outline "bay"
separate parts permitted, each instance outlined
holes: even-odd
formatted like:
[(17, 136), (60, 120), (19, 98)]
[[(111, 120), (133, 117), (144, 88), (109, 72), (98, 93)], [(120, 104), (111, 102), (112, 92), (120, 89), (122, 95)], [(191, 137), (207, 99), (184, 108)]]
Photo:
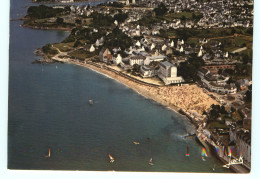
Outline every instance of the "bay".
[[(213, 172), (212, 168), (215, 164), (215, 173), (232, 172), (222, 167), (222, 163), (209, 153), (209, 156), (205, 162), (201, 160), (201, 146), (192, 138), (186, 139), (182, 138), (189, 132), (194, 132), (195, 128), (186, 118), (152, 101), (141, 96), (134, 91), (112, 79), (82, 67), (69, 64), (55, 64), (43, 65), (30, 63), (39, 58), (33, 53), (36, 49), (48, 43), (60, 42), (69, 34), (68, 32), (49, 30), (37, 30), (21, 27), (22, 21), (10, 21), (10, 48), (9, 71), (9, 106), (8, 129), (8, 169), (65, 170), (78, 170), (105, 171), (109, 170), (122, 171), (148, 171), (171, 172)], [(32, 5), (31, 0), (11, 0), (11, 18), (16, 19), (25, 15), (27, 6)], [(190, 149), (191, 157), (185, 157), (187, 144)], [(111, 164), (108, 157), (108, 153), (115, 157), (115, 162)], [(155, 165), (151, 166), (147, 163), (152, 157)], [(51, 151), (51, 158), (46, 158), (49, 147)], [(139, 141), (140, 145), (134, 145), (132, 141)], [(90, 98), (94, 101), (94, 105), (89, 105)]]

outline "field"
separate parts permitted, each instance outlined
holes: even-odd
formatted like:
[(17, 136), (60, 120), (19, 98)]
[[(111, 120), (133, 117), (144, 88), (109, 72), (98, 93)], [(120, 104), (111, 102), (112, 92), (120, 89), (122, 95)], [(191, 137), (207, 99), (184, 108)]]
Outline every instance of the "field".
[(201, 14), (200, 13), (188, 12), (182, 12), (178, 13), (169, 13), (164, 16), (164, 19), (170, 21), (174, 19), (180, 19), (184, 17), (186, 18), (184, 19), (191, 20), (193, 19), (194, 20), (192, 15), (193, 13), (197, 16)]
[(61, 51), (63, 52), (67, 52), (73, 49), (74, 42), (71, 42), (67, 43), (59, 43), (52, 45), (57, 48)]
[(76, 50), (68, 54), (69, 55), (72, 57), (75, 57), (83, 60), (84, 59), (92, 57), (98, 54), (98, 51), (92, 52), (93, 53), (89, 52), (86, 52), (88, 51), (81, 49), (77, 49), (79, 50)]

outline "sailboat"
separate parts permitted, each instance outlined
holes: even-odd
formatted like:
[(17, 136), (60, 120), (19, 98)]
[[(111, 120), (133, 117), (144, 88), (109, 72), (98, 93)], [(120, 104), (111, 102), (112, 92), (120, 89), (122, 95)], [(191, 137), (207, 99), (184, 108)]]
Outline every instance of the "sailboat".
[(204, 161), (206, 161), (206, 157), (208, 157), (206, 149), (203, 147), (201, 151), (202, 159)]
[(187, 157), (190, 156), (189, 151), (189, 146), (187, 144), (187, 152), (185, 156)]
[(49, 151), (48, 155), (44, 156), (47, 158), (50, 158), (51, 154), (50, 149), (49, 147)]
[(215, 170), (215, 163), (212, 169), (214, 172)]
[(149, 161), (149, 165), (154, 165), (152, 159), (152, 157)]
[(115, 158), (113, 157), (109, 154), (108, 154), (110, 161), (110, 163), (112, 163), (116, 160), (113, 159)]
[(89, 100), (89, 104), (92, 105), (93, 105), (93, 100)]

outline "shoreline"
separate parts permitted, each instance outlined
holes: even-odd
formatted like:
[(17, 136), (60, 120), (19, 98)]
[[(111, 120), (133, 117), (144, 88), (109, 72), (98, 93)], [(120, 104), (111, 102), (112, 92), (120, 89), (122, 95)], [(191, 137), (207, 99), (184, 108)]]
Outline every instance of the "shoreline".
[[(195, 121), (193, 115), (192, 117), (188, 111), (184, 112), (183, 109), (176, 106), (170, 105), (165, 102), (154, 95), (149, 93), (149, 91), (144, 91), (146, 90), (142, 89), (141, 85), (137, 83), (127, 79), (119, 75), (118, 75), (111, 71), (107, 70), (103, 68), (99, 68), (93, 65), (86, 63), (87, 64), (80, 62), (76, 62), (72, 60), (71, 59), (66, 61), (64, 60), (59, 59), (59, 60), (56, 59), (53, 61), (66, 63), (68, 64), (72, 64), (84, 67), (89, 69), (97, 73), (105, 76), (116, 81), (121, 84), (133, 90), (143, 97), (149, 100), (151, 100), (155, 102), (159, 105), (161, 105), (166, 108), (185, 118), (193, 124), (197, 129), (198, 131), (199, 126), (201, 123), (201, 121)], [(230, 169), (231, 170), (236, 173), (247, 173), (251, 171), (249, 170), (248, 172), (245, 168), (241, 166), (231, 166)], [(197, 131), (196, 134), (197, 139), (198, 137), (198, 142), (199, 142), (210, 151), (214, 153), (214, 152), (213, 148), (211, 151), (212, 144), (209, 144), (210, 146), (203, 144), (198, 133), (203, 134)], [(215, 153), (215, 157), (225, 164), (227, 161), (219, 155)], [(161, 88), (159, 87), (152, 87), (155, 88)]]
[[(43, 30), (52, 30), (65, 31), (69, 32), (74, 28), (64, 27), (48, 27), (40, 26), (36, 26), (25, 24), (21, 24), (21, 27), (34, 29)], [(21, 20), (25, 21), (22, 19), (21, 19)]]
[[(197, 114), (199, 115), (196, 117), (191, 114), (192, 110), (190, 110), (184, 109), (179, 106), (172, 104), (172, 98), (177, 97), (175, 96), (168, 95), (163, 93), (164, 92), (168, 90), (171, 90), (179, 92), (186, 88), (190, 88), (188, 87), (199, 89), (199, 88), (196, 84), (181, 86), (157, 86), (159, 87), (152, 86), (148, 86), (135, 82), (117, 74), (115, 72), (108, 70), (104, 68), (100, 68), (89, 63), (85, 63), (77, 61), (73, 61), (72, 59), (66, 60), (58, 58), (59, 59), (52, 59), (55, 61), (60, 62), (77, 65), (87, 68), (95, 72), (105, 76), (118, 82), (129, 88), (130, 88), (139, 94), (147, 99), (152, 100), (160, 105), (161, 105), (173, 111), (181, 116), (185, 117), (192, 123), (197, 127), (202, 121), (201, 115)], [(219, 102), (208, 97), (211, 101), (209, 106), (214, 103), (216, 104)], [(205, 93), (200, 89), (203, 94), (209, 96)], [(154, 91), (159, 91), (158, 93), (154, 93)], [(158, 94), (162, 91), (163, 94)], [(189, 96), (189, 94), (187, 98), (191, 97)], [(183, 110), (184, 114), (182, 112)]]

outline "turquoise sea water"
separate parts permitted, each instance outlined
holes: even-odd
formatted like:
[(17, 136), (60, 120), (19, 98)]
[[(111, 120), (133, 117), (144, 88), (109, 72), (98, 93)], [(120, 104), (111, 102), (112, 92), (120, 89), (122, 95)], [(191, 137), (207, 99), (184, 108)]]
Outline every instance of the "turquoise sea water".
[[(10, 51), (9, 74), (9, 105), (8, 138), (8, 169), (44, 169), (67, 170), (87, 170), (146, 171), (175, 172), (213, 172), (211, 167), (216, 166), (215, 172), (232, 172), (222, 167), (222, 163), (210, 154), (205, 162), (201, 160), (201, 147), (193, 138), (182, 139), (189, 132), (194, 132), (195, 128), (187, 119), (172, 111), (152, 101), (141, 96), (132, 90), (113, 80), (83, 67), (67, 64), (52, 64), (44, 65), (30, 63), (39, 58), (33, 53), (36, 49), (48, 43), (59, 42), (68, 36), (68, 32), (57, 31), (37, 30), (21, 27), (21, 20), (10, 21)], [(25, 15), (26, 9), (30, 4), (30, 0), (11, 0), (11, 18), (16, 19)], [(185, 157), (187, 144), (190, 149), (191, 157)], [(115, 162), (111, 164), (108, 157), (108, 153), (115, 157)], [(49, 147), (51, 151), (51, 157), (46, 159)], [(154, 166), (147, 164), (153, 157)], [(94, 105), (89, 105), (89, 99), (93, 99)], [(132, 141), (138, 141), (141, 145), (134, 145)]]

